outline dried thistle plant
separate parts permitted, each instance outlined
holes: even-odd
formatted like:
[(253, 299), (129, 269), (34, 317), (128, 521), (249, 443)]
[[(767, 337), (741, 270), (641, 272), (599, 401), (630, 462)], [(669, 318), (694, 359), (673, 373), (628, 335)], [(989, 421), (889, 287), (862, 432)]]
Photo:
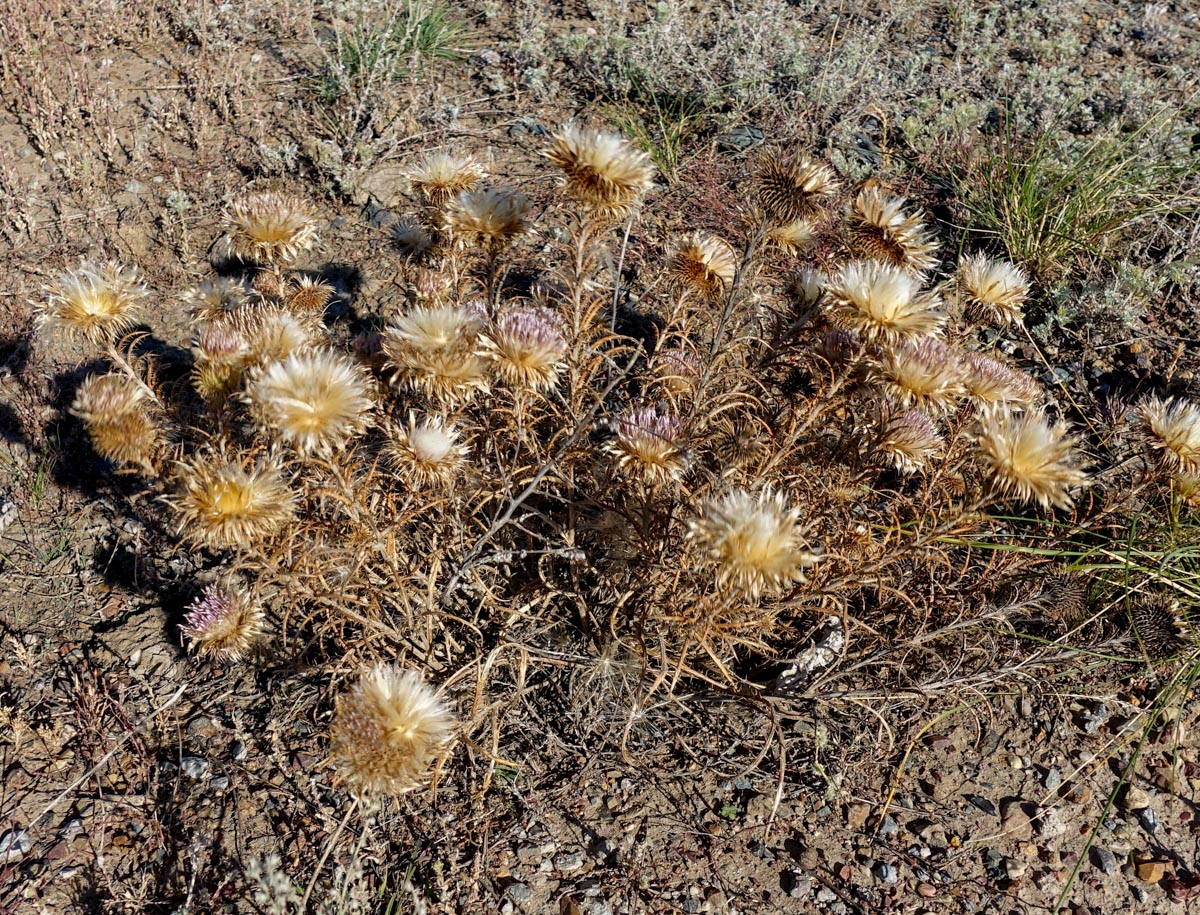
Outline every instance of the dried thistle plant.
[(250, 264), (276, 266), (288, 266), (312, 249), (317, 239), (317, 223), (312, 211), (306, 203), (295, 198), (271, 192), (247, 195), (233, 201), (225, 212), (225, 221), (233, 255)]
[(1009, 262), (993, 259), (982, 253), (962, 258), (959, 265), (960, 284), (967, 304), (991, 320), (1000, 324), (1019, 323), (1023, 317), (1022, 309), (1030, 290), (1028, 278), (1020, 267)]
[(638, 208), (646, 194), (653, 186), (655, 171), (648, 154), (636, 149), (622, 135), (573, 126), (566, 125), (552, 135), (550, 147), (543, 154), (562, 171), (565, 193), (585, 207), (588, 212), (604, 220), (621, 220)]
[(145, 389), (123, 374), (90, 375), (78, 388), (70, 412), (81, 419), (93, 446), (98, 454), (117, 463), (137, 466), (150, 475), (155, 475), (155, 461), (164, 441), (163, 429), (156, 420)]
[(1173, 398), (1165, 399), (1151, 397), (1138, 407), (1138, 416), (1145, 445), (1163, 467), (1174, 472), (1189, 474), (1200, 474), (1200, 408), (1190, 402)]
[(830, 321), (838, 326), (856, 331), (866, 340), (890, 344), (903, 339), (929, 336), (937, 333), (947, 319), (939, 309), (940, 301), (934, 293), (920, 291), (919, 281), (899, 267), (874, 260), (849, 262), (824, 287), (826, 306)]
[(939, 246), (919, 214), (904, 214), (905, 198), (889, 196), (880, 186), (874, 185), (865, 188), (856, 196), (852, 207), (851, 236), (852, 244), (861, 256), (892, 264), (906, 271), (919, 274), (932, 270), (937, 264), (936, 253)]
[(180, 632), (188, 641), (189, 650), (197, 652), (201, 657), (211, 657), (226, 661), (238, 661), (248, 653), (262, 634), (264, 618), (262, 608), (243, 587), (226, 584), (210, 584), (187, 608)]
[(232, 460), (214, 452), (197, 455), (180, 463), (176, 468), (177, 490), (164, 499), (175, 510), (179, 535), (194, 543), (216, 549), (248, 549), (276, 533), (294, 517), (297, 499), (279, 460)]
[(60, 329), (72, 336), (96, 344), (109, 344), (136, 324), (138, 312), (149, 294), (137, 269), (110, 262), (99, 264), (84, 262), (78, 269), (61, 274), (56, 282), (47, 287), (47, 296), (40, 313), (40, 321), (44, 326)]
[(391, 664), (381, 664), (363, 673), (355, 685), (339, 696), (329, 734), (328, 764), (334, 768), (338, 780), (359, 797), (394, 796), (420, 788), (437, 756), (445, 750), (454, 737), (456, 726), (455, 717), (446, 702), (424, 682), (420, 673)]
[(789, 506), (782, 494), (766, 490), (756, 495), (743, 489), (735, 489), (708, 502), (699, 517), (691, 522), (690, 535), (694, 543), (715, 564), (717, 580), (722, 586), (742, 590), (754, 598), (766, 591), (777, 591), (794, 582), (804, 580), (806, 570), (815, 565), (822, 556), (807, 541), (799, 510)]
[(769, 223), (777, 227), (793, 225), (799, 221), (819, 218), (823, 213), (831, 196), (838, 190), (839, 184), (831, 168), (802, 154), (782, 154), (775, 152), (761, 156), (753, 188), (756, 202), (766, 215)]
[(1040, 411), (1018, 414), (1000, 408), (984, 412), (976, 439), (981, 459), (997, 492), (1025, 502), (1035, 502), (1045, 507), (1071, 508), (1073, 501), (1073, 492), (1088, 480), (1077, 451), (1078, 440), (1068, 434), (1065, 422), (1051, 424)]

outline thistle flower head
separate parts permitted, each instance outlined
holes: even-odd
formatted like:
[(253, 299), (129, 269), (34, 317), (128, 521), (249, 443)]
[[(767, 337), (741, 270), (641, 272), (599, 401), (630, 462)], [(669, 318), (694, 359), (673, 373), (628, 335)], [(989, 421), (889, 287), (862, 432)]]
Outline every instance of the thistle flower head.
[(468, 398), (487, 388), (489, 361), (478, 353), (480, 334), (485, 324), (485, 316), (473, 308), (447, 305), (415, 308), (399, 318), (385, 330), (382, 344), (394, 382), (449, 403)]
[(244, 308), (236, 313), (230, 323), (244, 338), (249, 348), (251, 361), (261, 365), (285, 359), (294, 353), (308, 350), (314, 347), (322, 335), (320, 319), (314, 316), (299, 314), (277, 305)]
[(165, 499), (176, 512), (179, 533), (192, 542), (215, 549), (245, 549), (276, 533), (294, 516), (296, 499), (279, 464), (272, 460), (253, 463), (231, 460), (214, 453), (196, 455), (177, 465), (177, 491)]
[(804, 580), (804, 572), (820, 560), (820, 553), (811, 549), (806, 540), (798, 509), (789, 507), (785, 497), (768, 489), (757, 495), (743, 489), (735, 489), (708, 502), (701, 516), (690, 523), (690, 537), (717, 567), (717, 580), (720, 585), (743, 591), (755, 599), (761, 592), (777, 592), (793, 582)]
[(811, 245), (815, 237), (816, 221), (805, 216), (784, 224), (778, 225), (771, 225), (767, 230), (767, 238), (788, 254), (797, 255), (801, 253)]
[(234, 201), (225, 212), (224, 218), (232, 252), (238, 259), (251, 264), (281, 266), (291, 264), (300, 256), (311, 250), (317, 240), (317, 223), (311, 208), (301, 200), (272, 192), (252, 194)]
[(407, 425), (392, 431), (389, 437), (387, 456), (394, 469), (409, 483), (420, 486), (449, 483), (456, 477), (467, 459), (467, 446), (459, 441), (460, 435), (458, 428), (439, 417), (428, 417), (421, 419), (410, 413)]
[(486, 176), (486, 172), (482, 165), (469, 156), (457, 156), (445, 153), (436, 153), (403, 174), (428, 205), (436, 209), (441, 209), (452, 199), (462, 192), (472, 190), (481, 183)]
[(411, 260), (420, 258), (430, 251), (434, 245), (434, 239), (429, 230), (418, 224), (410, 222), (398, 222), (392, 230), (392, 239), (395, 246), (404, 257)]
[(676, 240), (669, 250), (666, 262), (667, 272), (682, 288), (705, 300), (717, 300), (725, 294), (733, 282), (737, 268), (737, 260), (733, 249), (723, 240), (707, 234), (697, 232)]
[(1007, 404), (1015, 407), (1032, 405), (1042, 398), (1043, 392), (1035, 380), (1027, 374), (996, 359), (980, 353), (971, 353), (965, 358), (963, 380), (968, 394), (982, 404)]
[(821, 297), (828, 282), (827, 276), (818, 271), (805, 268), (798, 271), (792, 275), (788, 283), (788, 291), (802, 310), (815, 306)]
[(245, 286), (240, 280), (223, 277), (217, 277), (203, 282), (198, 286), (185, 293), (184, 298), (190, 307), (190, 315), (194, 322), (222, 321), (238, 310), (246, 303), (248, 292)]
[(47, 287), (47, 299), (41, 308), (40, 321), (44, 324), (62, 329), (72, 336), (97, 344), (106, 344), (135, 325), (137, 311), (148, 294), (137, 269), (109, 262), (97, 265), (85, 261), (77, 270), (62, 273), (55, 282)]
[(918, 214), (907, 215), (902, 211), (906, 201), (904, 197), (891, 197), (879, 186), (869, 186), (861, 191), (854, 201), (851, 216), (851, 235), (854, 246), (864, 256), (892, 264), (908, 272), (919, 273), (933, 269), (937, 265), (936, 252), (939, 246)]
[(935, 294), (919, 292), (919, 281), (898, 267), (875, 260), (849, 262), (825, 287), (827, 307), (830, 319), (836, 326), (857, 330), (866, 341), (889, 343), (905, 338), (923, 337), (936, 334), (946, 319), (944, 314), (936, 310), (939, 303)]
[(664, 485), (679, 480), (686, 469), (686, 457), (680, 445), (681, 425), (675, 416), (652, 407), (633, 410), (616, 421), (616, 435), (606, 444), (606, 448), (617, 460), (618, 465), (627, 474), (652, 486)]
[(1200, 474), (1200, 407), (1188, 401), (1171, 398), (1164, 400), (1157, 397), (1152, 397), (1139, 406), (1138, 411), (1144, 442), (1163, 467), (1170, 471), (1190, 475)]
[(189, 642), (189, 650), (195, 651), (202, 657), (213, 657), (221, 660), (236, 661), (251, 649), (262, 633), (263, 615), (261, 608), (242, 588), (210, 584), (187, 608), (180, 632)]
[(821, 216), (829, 196), (837, 191), (839, 184), (832, 169), (801, 154), (795, 155), (766, 154), (760, 157), (760, 165), (753, 188), (756, 201), (772, 225), (785, 226), (802, 219), (812, 219)]
[(373, 402), (368, 381), (362, 369), (350, 357), (332, 350), (319, 349), (294, 353), (282, 361), (269, 364), (249, 384), (246, 395), (256, 424), (277, 439), (290, 445), (301, 455), (326, 455), (338, 450), (366, 427)]
[(527, 229), (530, 202), (524, 195), (508, 190), (490, 187), (485, 187), (461, 193), (452, 199), (445, 209), (446, 226), (454, 238), (471, 247), (478, 247), (492, 254), (501, 250)]
[(654, 381), (668, 395), (676, 398), (689, 396), (694, 393), (701, 379), (703, 365), (699, 356), (691, 351), (678, 348), (659, 350), (654, 357)]
[(1024, 271), (1018, 266), (1007, 261), (992, 259), (982, 253), (960, 259), (959, 274), (962, 289), (968, 304), (994, 321), (1001, 324), (1020, 322), (1022, 318), (1022, 307), (1029, 294), (1030, 284)]
[(483, 338), (483, 353), (493, 360), (501, 376), (515, 387), (541, 391), (554, 385), (567, 350), (562, 321), (558, 313), (548, 308), (536, 306), (523, 306), (506, 309), (497, 315)]
[(331, 300), (335, 291), (333, 286), (321, 279), (306, 276), (292, 280), (284, 287), (284, 298), (286, 309), (304, 315), (321, 315)]
[(639, 206), (645, 195), (653, 185), (655, 170), (648, 155), (634, 147), (619, 134), (566, 125), (552, 135), (550, 148), (543, 154), (563, 172), (565, 192), (599, 218), (614, 220), (623, 219)]
[(905, 407), (917, 407), (934, 411), (950, 410), (965, 394), (963, 361), (957, 350), (934, 338), (926, 338), (915, 342), (901, 340), (883, 349), (880, 355), (881, 378), (877, 387), (887, 398)]
[(153, 417), (145, 390), (123, 374), (90, 375), (78, 388), (70, 412), (81, 419), (94, 449), (102, 457), (120, 464), (131, 464), (152, 471), (153, 459), (162, 441), (162, 431)]
[(896, 470), (902, 473), (913, 473), (921, 470), (932, 456), (939, 452), (945, 444), (935, 422), (924, 412), (917, 410), (896, 410), (885, 405), (881, 409), (873, 443), (875, 450), (892, 463)]
[(416, 671), (404, 669), (396, 665), (379, 665), (363, 674), (355, 686), (338, 698), (330, 734), (329, 764), (336, 770), (338, 780), (357, 796), (397, 795), (415, 789), (422, 784), (432, 763), (453, 739), (456, 721), (449, 707)]
[(980, 458), (997, 493), (1026, 502), (1036, 502), (1044, 507), (1070, 508), (1073, 503), (1071, 491), (1085, 483), (1087, 478), (1076, 452), (1077, 440), (1068, 434), (1064, 422), (1051, 425), (1040, 410), (1021, 414), (994, 408), (983, 413), (976, 439)]
[(219, 321), (207, 321), (199, 324), (196, 329), (191, 348), (195, 359), (192, 374), (193, 385), (202, 398), (210, 404), (218, 404), (228, 398), (241, 382), (243, 372), (251, 357), (250, 347), (243, 333), (231, 323)]

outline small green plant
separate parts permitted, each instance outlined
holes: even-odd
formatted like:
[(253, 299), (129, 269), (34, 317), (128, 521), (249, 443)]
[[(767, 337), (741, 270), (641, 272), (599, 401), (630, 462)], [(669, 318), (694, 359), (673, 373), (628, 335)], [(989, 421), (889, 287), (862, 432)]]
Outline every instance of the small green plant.
[(681, 167), (687, 148), (703, 130), (710, 106), (701, 99), (687, 93), (667, 93), (639, 90), (609, 103), (603, 110), (608, 119), (625, 133), (641, 148), (647, 152), (663, 177), (672, 185), (678, 181)]
[(383, 25), (361, 22), (346, 32), (336, 32), (331, 48), (326, 50), (326, 64), (317, 82), (316, 91), (322, 102), (331, 105), (341, 102), (348, 94), (379, 82), (405, 80), (419, 75), (430, 61), (454, 61), (463, 59), (468, 51), (467, 26), (444, 5), (438, 3), (430, 4), (421, 0), (408, 0), (395, 9)]
[(1042, 279), (1054, 279), (1088, 259), (1112, 260), (1111, 253), (1127, 229), (1140, 221), (1193, 211), (1197, 202), (1178, 191), (1183, 166), (1153, 148), (1158, 135), (1166, 130), (1170, 113), (1161, 113), (1127, 134), (1114, 128), (1084, 141), (1062, 141), (1054, 129), (1046, 129), (1027, 139), (1006, 128), (996, 143), (984, 146), (961, 175), (960, 191), (970, 218), (970, 229), (997, 238), (1010, 256)]

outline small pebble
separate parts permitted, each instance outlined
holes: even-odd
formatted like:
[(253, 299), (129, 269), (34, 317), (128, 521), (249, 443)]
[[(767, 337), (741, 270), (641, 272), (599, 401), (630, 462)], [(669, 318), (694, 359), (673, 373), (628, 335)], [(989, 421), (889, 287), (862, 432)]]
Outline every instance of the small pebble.
[(1160, 824), (1158, 817), (1153, 808), (1147, 807), (1137, 811), (1136, 815), (1139, 822), (1143, 829), (1150, 835), (1155, 835), (1158, 831)]
[(896, 834), (899, 829), (898, 825), (891, 815), (885, 815), (878, 827), (878, 834), (881, 836), (891, 836)]
[(877, 878), (884, 883), (893, 884), (898, 882), (898, 870), (893, 864), (881, 862), (875, 866), (874, 871)]
[(518, 903), (530, 901), (533, 897), (533, 891), (527, 884), (517, 882), (508, 886), (506, 893), (507, 897), (513, 901)]
[(1093, 846), (1091, 853), (1092, 860), (1096, 867), (1106, 875), (1110, 875), (1116, 872), (1117, 864), (1115, 857), (1112, 852), (1102, 846)]
[(974, 806), (989, 816), (997, 816), (997, 811), (995, 805), (987, 798), (977, 795), (966, 795), (966, 799)]
[(203, 759), (189, 756), (182, 759), (180, 765), (180, 769), (184, 775), (193, 780), (200, 780), (206, 775), (210, 767), (210, 763)]
[(0, 836), (0, 862), (8, 863), (24, 856), (32, 847), (32, 841), (26, 829), (10, 829)]
[(1046, 773), (1043, 780), (1044, 787), (1048, 790), (1056, 790), (1062, 785), (1062, 776), (1059, 770), (1052, 766)]
[(248, 756), (248, 748), (242, 741), (234, 741), (230, 748), (230, 752), (231, 758), (235, 761), (242, 761)]

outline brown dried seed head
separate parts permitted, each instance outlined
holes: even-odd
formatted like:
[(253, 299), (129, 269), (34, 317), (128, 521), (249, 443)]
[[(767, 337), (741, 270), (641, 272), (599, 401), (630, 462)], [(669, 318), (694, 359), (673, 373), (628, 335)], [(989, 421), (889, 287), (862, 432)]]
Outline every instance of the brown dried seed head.
[(901, 339), (925, 337), (937, 334), (947, 317), (936, 309), (940, 303), (933, 293), (921, 292), (917, 279), (896, 266), (873, 260), (848, 262), (825, 286), (825, 301), (829, 320), (837, 326), (857, 331), (866, 342), (892, 343)]
[(835, 174), (827, 165), (813, 160), (804, 155), (780, 155), (776, 153), (762, 155), (753, 188), (756, 202), (766, 215), (769, 222), (777, 226), (786, 226), (799, 220), (818, 218), (823, 212), (829, 198), (840, 187)]
[(329, 764), (333, 766), (338, 780), (357, 796), (397, 795), (415, 789), (423, 783), (433, 762), (453, 739), (456, 721), (449, 707), (417, 672), (394, 665), (380, 665), (364, 673), (356, 685), (338, 698), (330, 736)]
[(563, 171), (566, 193), (601, 219), (619, 220), (626, 217), (638, 207), (654, 182), (655, 170), (648, 155), (634, 147), (621, 135), (567, 125), (554, 134), (544, 155)]
[(284, 266), (291, 264), (300, 256), (310, 251), (317, 240), (317, 220), (308, 204), (296, 198), (271, 192), (251, 194), (236, 200), (227, 209), (224, 218), (233, 255), (244, 262), (261, 265)]
[(116, 463), (134, 465), (153, 473), (153, 461), (163, 441), (163, 433), (155, 418), (144, 390), (131, 379), (121, 374), (91, 375), (79, 386), (70, 412), (81, 419), (94, 449), (101, 456)]
[(854, 201), (851, 214), (851, 240), (859, 255), (889, 263), (911, 273), (927, 272), (937, 266), (936, 252), (939, 246), (918, 214), (906, 215), (903, 211), (906, 198), (889, 196), (882, 188), (873, 185), (863, 189)]
[(62, 273), (55, 282), (46, 288), (47, 298), (40, 310), (40, 322), (53, 328), (60, 328), (70, 335), (97, 344), (107, 344), (136, 324), (136, 312), (149, 294), (137, 269), (110, 262), (97, 265), (84, 261), (77, 270)]
[(1130, 613), (1135, 635), (1151, 660), (1161, 660), (1175, 656), (1196, 643), (1195, 635), (1181, 610), (1179, 601), (1166, 595), (1136, 595), (1131, 604)]
[(486, 176), (485, 168), (470, 156), (457, 156), (438, 152), (403, 174), (430, 207), (441, 209), (452, 199), (462, 192), (472, 190), (480, 184)]
[(1073, 503), (1072, 491), (1086, 483), (1087, 478), (1076, 450), (1078, 440), (1068, 435), (1065, 423), (1051, 425), (1040, 410), (1017, 414), (1000, 408), (983, 412), (976, 439), (980, 458), (996, 492), (1026, 502), (1035, 502), (1045, 507), (1070, 508)]
[(691, 522), (690, 537), (717, 567), (717, 578), (719, 585), (743, 591), (753, 598), (764, 592), (776, 592), (796, 581), (803, 581), (805, 572), (821, 559), (820, 551), (813, 550), (806, 541), (799, 510), (788, 506), (783, 496), (768, 490), (756, 496), (743, 489), (735, 489), (709, 502), (700, 517)]
[(248, 549), (279, 531), (294, 515), (296, 498), (280, 465), (274, 460), (255, 462), (229, 460), (217, 454), (200, 454), (177, 464), (178, 486), (176, 492), (165, 499), (176, 511), (178, 531), (189, 541), (215, 549)]
[(305, 276), (291, 281), (285, 288), (285, 304), (288, 309), (301, 314), (321, 315), (332, 298), (335, 290), (332, 285), (320, 279)]
[(737, 258), (732, 248), (723, 240), (704, 233), (693, 233), (674, 242), (669, 250), (666, 262), (667, 272), (682, 288), (705, 300), (714, 301), (724, 296), (733, 282), (737, 268)]

